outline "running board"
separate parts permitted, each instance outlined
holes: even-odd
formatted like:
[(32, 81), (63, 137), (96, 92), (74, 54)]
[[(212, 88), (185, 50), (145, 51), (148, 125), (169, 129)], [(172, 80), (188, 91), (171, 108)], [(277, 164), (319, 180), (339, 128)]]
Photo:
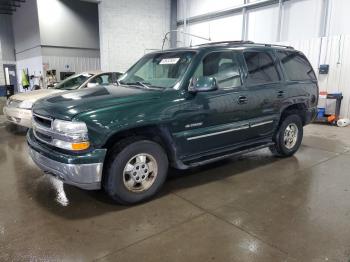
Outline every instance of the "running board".
[(204, 157), (200, 157), (197, 159), (192, 159), (187, 161), (185, 160), (182, 162), (189, 167), (196, 167), (207, 164), (227, 158), (239, 155), (244, 154), (264, 148), (274, 145), (274, 142), (269, 142), (267, 143), (261, 143), (257, 145), (252, 147), (253, 146), (247, 147), (249, 146), (242, 147), (230, 152), (230, 151), (218, 156), (209, 155)]

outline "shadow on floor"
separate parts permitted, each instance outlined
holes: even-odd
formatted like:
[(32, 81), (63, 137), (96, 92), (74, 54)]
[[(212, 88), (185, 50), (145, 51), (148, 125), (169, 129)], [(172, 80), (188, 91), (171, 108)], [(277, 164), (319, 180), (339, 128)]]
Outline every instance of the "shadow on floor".
[[(26, 197), (32, 197), (36, 203), (48, 211), (64, 218), (73, 220), (78, 219), (95, 217), (105, 213), (121, 211), (127, 208), (133, 208), (136, 206), (124, 206), (114, 203), (103, 190), (97, 191), (87, 191), (65, 184), (47, 175), (43, 176), (41, 171), (34, 167), (31, 170), (32, 175), (27, 175), (23, 180), (19, 186), (24, 189)], [(243, 172), (264, 166), (280, 160), (265, 151), (247, 155), (232, 159), (228, 159), (204, 166), (198, 168), (182, 171), (171, 169), (169, 171), (168, 178), (160, 192), (151, 201), (165, 197), (172, 192), (186, 188), (194, 187), (231, 177)], [(147, 205), (147, 203), (142, 203), (138, 205)]]

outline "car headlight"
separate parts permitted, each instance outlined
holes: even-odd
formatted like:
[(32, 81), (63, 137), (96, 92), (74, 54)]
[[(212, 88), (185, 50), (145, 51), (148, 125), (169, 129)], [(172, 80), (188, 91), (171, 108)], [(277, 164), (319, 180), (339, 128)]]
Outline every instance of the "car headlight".
[(22, 109), (31, 109), (33, 105), (33, 102), (29, 101), (23, 101), (19, 103), (18, 107)]
[(53, 138), (52, 142), (54, 146), (65, 149), (69, 150), (78, 151), (88, 149), (90, 145), (88, 137), (88, 130), (86, 125), (84, 122), (66, 121), (57, 119), (53, 121), (52, 128), (57, 135)]

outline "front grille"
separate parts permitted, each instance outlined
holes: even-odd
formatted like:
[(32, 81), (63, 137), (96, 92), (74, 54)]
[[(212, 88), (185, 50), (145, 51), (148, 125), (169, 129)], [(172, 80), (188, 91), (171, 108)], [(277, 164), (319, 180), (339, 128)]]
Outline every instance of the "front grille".
[(35, 114), (33, 114), (33, 128), (35, 137), (42, 142), (50, 144), (52, 142), (53, 138), (51, 135), (52, 133), (51, 124), (52, 126), (52, 119)]
[(33, 117), (34, 122), (37, 124), (46, 128), (51, 128), (52, 120), (52, 119), (34, 114)]

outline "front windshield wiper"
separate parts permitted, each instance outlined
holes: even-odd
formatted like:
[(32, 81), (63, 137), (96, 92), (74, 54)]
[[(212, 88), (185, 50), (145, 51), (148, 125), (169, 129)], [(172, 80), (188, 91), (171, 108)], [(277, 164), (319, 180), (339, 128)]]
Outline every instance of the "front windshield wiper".
[(143, 82), (141, 81), (137, 81), (136, 84), (139, 85), (143, 86), (143, 87), (148, 89), (151, 87), (147, 85), (151, 84), (149, 83)]
[(141, 81), (137, 81), (135, 82), (125, 83), (121, 83), (127, 85), (132, 85), (142, 87), (146, 89), (156, 88), (158, 89), (162, 89), (162, 87), (155, 86), (151, 85), (151, 83)]

